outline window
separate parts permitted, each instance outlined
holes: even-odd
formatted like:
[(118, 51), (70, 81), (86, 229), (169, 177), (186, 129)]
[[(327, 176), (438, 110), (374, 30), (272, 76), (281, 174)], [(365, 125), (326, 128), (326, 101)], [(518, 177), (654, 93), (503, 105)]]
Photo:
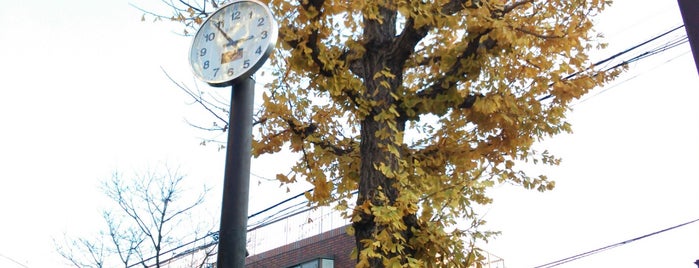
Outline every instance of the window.
[(319, 262), (318, 260), (314, 260), (314, 261), (304, 263), (300, 265), (300, 268), (320, 268), (319, 266)]
[(294, 266), (288, 267), (291, 268), (334, 268), (334, 260), (326, 258), (320, 258), (322, 259), (317, 259), (299, 264)]
[(330, 259), (321, 259), (321, 268), (334, 268), (334, 260)]

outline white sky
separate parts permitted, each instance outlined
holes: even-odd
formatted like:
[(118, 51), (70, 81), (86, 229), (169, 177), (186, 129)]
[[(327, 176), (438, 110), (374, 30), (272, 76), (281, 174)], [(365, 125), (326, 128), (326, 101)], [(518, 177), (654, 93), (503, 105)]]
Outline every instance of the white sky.
[[(199, 145), (199, 136), (206, 135), (189, 127), (183, 119), (207, 123), (213, 120), (195, 107), (189, 106), (187, 97), (170, 83), (160, 70), (161, 66), (178, 80), (195, 85), (186, 62), (190, 39), (176, 35), (167, 23), (140, 22), (141, 13), (128, 5), (128, 1), (20, 1), (0, 0), (0, 161), (0, 267), (19, 267), (6, 258), (11, 258), (29, 267), (59, 267), (64, 262), (55, 254), (52, 238), (61, 238), (64, 232), (101, 229), (100, 212), (103, 200), (97, 186), (115, 170), (129, 172), (164, 162), (181, 167), (191, 180), (216, 187), (222, 181), (224, 153)], [(484, 248), (504, 259), (508, 268), (531, 267), (639, 236), (694, 219), (699, 218), (699, 138), (699, 79), (687, 45), (632, 65), (628, 75), (613, 83), (617, 85), (576, 105), (570, 116), (575, 133), (548, 140), (541, 145), (564, 159), (562, 166), (540, 170), (558, 181), (553, 192), (540, 193), (507, 186), (494, 190), (495, 204), (487, 208), (488, 227), (503, 231), (502, 235)], [(696, 267), (692, 262), (699, 258), (699, 227), (697, 223), (566, 264), (560, 267)], [(601, 19), (600, 29), (604, 30), (610, 43), (609, 51), (595, 54), (593, 59), (601, 59), (682, 23), (675, 0), (645, 1), (619, 0)], [(299, 192), (302, 186), (288, 194), (269, 194), (278, 184), (265, 182), (260, 187), (253, 177), (250, 212), (254, 212)], [(284, 170), (272, 168), (289, 159), (279, 156), (253, 161), (252, 172), (269, 178)], [(220, 199), (220, 189), (215, 187), (208, 199), (216, 206)], [(152, 4), (156, 1), (135, 1), (134, 4)], [(220, 89), (221, 95), (228, 96), (229, 89)]]

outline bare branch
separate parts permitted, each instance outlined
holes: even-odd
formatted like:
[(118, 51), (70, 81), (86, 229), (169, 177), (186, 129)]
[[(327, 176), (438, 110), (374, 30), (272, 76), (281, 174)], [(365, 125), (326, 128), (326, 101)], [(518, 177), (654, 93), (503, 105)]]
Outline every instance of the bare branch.
[[(211, 103), (206, 102), (202, 97), (195, 94), (187, 87), (177, 82), (161, 67), (161, 69), (168, 79), (173, 83), (179, 88), (189, 95), (196, 103), (200, 104), (203, 108), (220, 121), (226, 126), (228, 126), (228, 121), (212, 110), (212, 106)], [(223, 110), (223, 109), (214, 105), (213, 107)]]
[[(75, 239), (66, 247), (57, 247), (60, 255), (77, 267), (115, 267), (120, 265), (104, 263), (108, 260), (119, 261), (123, 267), (143, 266), (147, 267), (151, 264), (160, 267), (160, 257), (163, 248), (181, 240), (172, 236), (176, 227), (180, 227), (180, 219), (193, 210), (197, 206), (202, 204), (207, 189), (198, 195), (194, 201), (182, 203), (182, 184), (184, 177), (169, 169), (164, 174), (150, 173), (134, 176), (134, 180), (126, 180), (118, 173), (114, 173), (112, 178), (103, 182), (102, 189), (107, 196), (112, 200), (118, 209), (114, 212), (105, 211), (102, 216), (106, 223), (106, 230), (96, 239)], [(108, 258), (107, 254), (112, 254), (115, 258)], [(187, 230), (183, 235), (188, 235), (191, 230)], [(143, 258), (154, 254), (154, 258)]]
[(60, 244), (54, 239), (54, 243), (56, 247), (58, 254), (76, 267), (80, 268), (89, 267), (99, 268), (106, 267), (104, 263), (106, 250), (101, 240), (90, 241), (90, 240), (83, 238), (71, 239), (64, 235), (65, 242)]
[[(181, 0), (179, 0), (180, 3), (195, 11), (197, 13), (202, 14), (206, 14), (205, 10), (202, 8), (196, 7), (192, 5), (185, 1)], [(204, 1), (204, 6), (205, 8), (206, 2), (206, 1)]]
[(508, 13), (513, 10), (526, 4), (529, 4), (534, 2), (534, 0), (522, 0), (511, 4), (504, 7), (502, 11), (504, 14)]
[(136, 4), (129, 3), (129, 5), (138, 10), (146, 14), (153, 16), (157, 18), (164, 19), (171, 19), (171, 17), (154, 13), (144, 9), (140, 7), (135, 5)]

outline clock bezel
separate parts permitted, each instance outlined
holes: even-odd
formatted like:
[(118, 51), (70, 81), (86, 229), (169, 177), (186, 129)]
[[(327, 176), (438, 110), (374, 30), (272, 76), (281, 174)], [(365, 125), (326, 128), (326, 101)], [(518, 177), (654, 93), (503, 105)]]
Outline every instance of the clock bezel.
[[(250, 76), (262, 67), (270, 56), (276, 46), (278, 35), (278, 28), (277, 23), (271, 11), (268, 6), (261, 2), (256, 0), (235, 0), (222, 6), (207, 17), (195, 34), (191, 44), (188, 57), (190, 67), (195, 76), (199, 79), (214, 87), (224, 87), (232, 85), (239, 80)], [(248, 68), (244, 72), (236, 74), (228, 79), (217, 79), (215, 80), (204, 77), (201, 71), (196, 69), (192, 57), (195, 46), (200, 38), (204, 38), (203, 34), (200, 36), (202, 29), (210, 29), (211, 18), (217, 18), (221, 12), (225, 12), (225, 10), (242, 2), (247, 2), (261, 7), (264, 12), (263, 16), (270, 21), (271, 25), (270, 25), (268, 41), (266, 43), (265, 48), (259, 58)], [(227, 26), (227, 34), (231, 33), (228, 29), (232, 29)], [(259, 9), (252, 9), (257, 11), (259, 15)], [(251, 25), (247, 25), (245, 28), (249, 27)]]

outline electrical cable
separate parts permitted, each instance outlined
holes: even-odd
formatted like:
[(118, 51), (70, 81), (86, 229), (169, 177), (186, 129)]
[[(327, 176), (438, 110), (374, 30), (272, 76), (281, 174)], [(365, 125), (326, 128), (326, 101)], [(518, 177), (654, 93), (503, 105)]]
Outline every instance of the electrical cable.
[(214, 241), (207, 244), (203, 245), (197, 247), (183, 252), (175, 255), (169, 258), (162, 260), (161, 259), (161, 264), (163, 263), (167, 263), (174, 260), (182, 257), (196, 251), (210, 247), (218, 243), (217, 241)]
[[(307, 203), (302, 202), (283, 209), (250, 226), (249, 224), (248, 232), (253, 231), (285, 219), (313, 209), (312, 207), (308, 207), (301, 209), (292, 210), (277, 217), (273, 217), (284, 211), (289, 210), (293, 207)], [(639, 60), (658, 54), (687, 42), (687, 37), (685, 36), (678, 40), (670, 41), (664, 46), (647, 51), (604, 70), (608, 71)], [(675, 31), (684, 27), (684, 24), (676, 27), (658, 35), (597, 62), (591, 66), (599, 66), (630, 52), (642, 46), (659, 39)], [(262, 210), (248, 216), (248, 220), (261, 214), (269, 211), (313, 191), (313, 188), (305, 191), (284, 200)], [(213, 232), (207, 235), (169, 250), (159, 253), (162, 255), (199, 241), (210, 236), (218, 234), (218, 232)], [(625, 241), (619, 244), (628, 243), (652, 235), (669, 230), (698, 221), (698, 219), (691, 222), (670, 228), (648, 235), (633, 239), (633, 241)], [(584, 253), (577, 255), (582, 255), (566, 261), (563, 263), (597, 253), (598, 250), (606, 250), (609, 246), (604, 248)], [(155, 258), (154, 256), (128, 266), (126, 267), (132, 267), (146, 262)], [(562, 79), (565, 80), (572, 78), (580, 74), (582, 71), (568, 75)], [(538, 99), (539, 102), (553, 97), (552, 93)], [(554, 266), (545, 266), (562, 261), (562, 260), (535, 267), (536, 268), (545, 268)], [(253, 173), (253, 176), (262, 177)]]
[[(675, 31), (684, 27), (684, 25), (680, 25), (663, 33), (656, 36), (638, 44), (615, 54), (605, 59), (598, 61), (591, 66), (598, 66), (606, 63), (621, 56), (630, 52), (642, 46), (654, 41)], [(593, 67), (589, 67), (585, 69), (585, 70), (573, 73), (563, 78), (562, 80), (566, 80), (570, 79)], [(605, 70), (606, 71), (620, 67), (629, 63), (626, 61), (624, 61)], [(538, 101), (543, 101), (553, 97), (552, 93), (547, 95), (539, 98)]]
[(606, 87), (599, 91), (582, 99), (575, 103), (571, 104), (571, 107), (574, 106), (578, 105), (585, 102), (606, 92), (611, 89), (630, 81), (649, 71), (653, 70), (659, 67), (677, 59), (690, 53), (692, 51), (688, 50), (684, 52), (667, 60), (664, 62), (652, 68), (641, 73), (636, 74), (631, 77), (625, 79), (613, 85)]
[(663, 52), (667, 50), (688, 42), (687, 36), (683, 36), (678, 40), (672, 41), (660, 47), (658, 47), (642, 53), (636, 56), (615, 65), (604, 70), (604, 72), (620, 67), (624, 65), (629, 64), (659, 53)]
[[(248, 225), (248, 232), (267, 226), (280, 221), (310, 210), (314, 209), (314, 207), (306, 206), (307, 201), (303, 201), (303, 202), (292, 205), (277, 212), (256, 223)], [(356, 190), (350, 193), (353, 194), (357, 194), (359, 190)], [(281, 212), (287, 211), (288, 210), (292, 210), (285, 213), (280, 215)], [(304, 207), (298, 207), (302, 205)], [(294, 210), (290, 209), (294, 208)]]
[[(668, 45), (645, 52), (621, 63), (615, 65), (604, 70), (605, 72), (639, 60), (650, 56), (655, 55), (668, 49), (677, 46), (686, 42), (687, 38), (685, 34), (682, 40), (674, 41)], [(684, 25), (680, 25), (638, 44), (626, 49), (596, 63), (592, 66), (599, 66), (630, 52), (644, 45), (648, 44), (684, 27)], [(249, 216), (248, 219), (252, 218), (277, 207), (285, 203), (304, 195), (305, 193), (309, 193), (313, 190), (312, 188), (289, 198)], [(581, 72), (576, 72), (565, 77), (564, 80), (569, 79), (579, 74)], [(539, 99), (541, 101), (554, 97), (550, 94)]]
[(312, 187), (311, 189), (305, 191), (296, 195), (286, 199), (278, 203), (260, 211), (252, 214), (248, 216), (248, 219), (259, 215), (270, 210), (283, 204), (297, 198), (302, 196), (313, 191)]
[(598, 62), (593, 65), (600, 65), (629, 52), (658, 39), (684, 27), (684, 25), (680, 25), (663, 33), (656, 36), (652, 38), (634, 46), (618, 53), (604, 60)]
[(684, 226), (697, 222), (699, 218), (694, 220), (677, 225), (641, 236), (603, 247), (582, 253), (574, 255), (573, 256), (558, 260), (548, 263), (541, 265), (533, 267), (535, 268), (546, 268), (553, 267), (595, 254), (620, 246), (624, 245), (652, 236), (675, 229)]
[[(189, 242), (180, 245), (174, 248), (164, 251), (160, 252), (160, 256), (164, 255), (165, 254), (170, 253), (181, 248), (186, 246), (197, 242), (206, 238), (210, 236), (215, 233), (211, 233), (209, 234), (201, 237)], [(150, 257), (129, 265), (126, 267), (128, 268), (143, 264), (146, 262), (156, 258), (157, 256), (155, 255)]]
[(8, 260), (20, 266), (27, 268), (29, 268), (29, 267), (19, 262), (14, 259), (4, 255), (1, 253), (0, 252), (0, 257), (6, 258)]
[(307, 203), (305, 200), (304, 202), (298, 203), (282, 209), (252, 224), (248, 224), (249, 229), (250, 228), (254, 228), (253, 227), (265, 224), (267, 222), (280, 217), (283, 217), (287, 214), (281, 214), (284, 213), (294, 213), (292, 212), (288, 212), (289, 210), (294, 211), (299, 209), (298, 207), (303, 205)]
[(250, 175), (259, 179), (266, 181), (276, 181), (276, 179), (272, 179), (264, 177), (260, 175), (256, 174), (252, 172), (250, 172)]
[(300, 210), (298, 209), (287, 214), (282, 217), (279, 217), (264, 223), (264, 224), (259, 225), (252, 228), (247, 229), (247, 233), (269, 225), (294, 216), (311, 210), (313, 208), (309, 207), (308, 207), (304, 209), (303, 208)]

